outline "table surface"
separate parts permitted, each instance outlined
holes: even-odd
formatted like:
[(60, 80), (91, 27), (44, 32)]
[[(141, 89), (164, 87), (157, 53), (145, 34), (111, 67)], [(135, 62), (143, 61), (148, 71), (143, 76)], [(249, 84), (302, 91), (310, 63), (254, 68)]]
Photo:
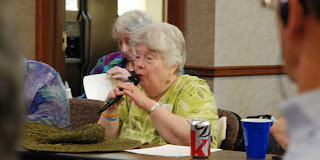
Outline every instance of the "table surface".
[[(175, 159), (184, 160), (195, 160), (191, 156), (180, 158), (167, 157), (159, 156), (155, 156), (139, 154), (132, 153), (126, 152), (122, 152), (100, 153), (79, 153), (75, 154), (67, 153), (59, 153), (41, 152), (37, 152), (22, 150), (18, 150), (18, 152), (22, 158), (20, 159), (27, 160), (62, 160), (94, 160), (92, 159), (99, 160), (121, 159), (130, 160), (142, 160), (140, 159), (147, 160), (177, 160)], [(216, 152), (212, 152), (208, 159), (213, 160), (247, 160), (245, 152), (224, 150)], [(269, 154), (266, 156), (266, 160), (272, 160), (273, 155)]]
[[(125, 152), (120, 152), (118, 153), (113, 153), (103, 154), (104, 158), (117, 159), (139, 160), (143, 159), (144, 160), (177, 160), (175, 159), (184, 160), (191, 160), (195, 159), (190, 156), (189, 157), (177, 158), (169, 157), (155, 156), (147, 155), (137, 154)], [(245, 152), (233, 151), (225, 150), (221, 150), (223, 151), (213, 152), (212, 152), (208, 159), (213, 160), (247, 160)], [(96, 154), (97, 155), (91, 154), (83, 154), (81, 155), (93, 157), (97, 158), (101, 156), (102, 155)], [(272, 160), (272, 157), (276, 155), (267, 155), (266, 158), (266, 160)]]

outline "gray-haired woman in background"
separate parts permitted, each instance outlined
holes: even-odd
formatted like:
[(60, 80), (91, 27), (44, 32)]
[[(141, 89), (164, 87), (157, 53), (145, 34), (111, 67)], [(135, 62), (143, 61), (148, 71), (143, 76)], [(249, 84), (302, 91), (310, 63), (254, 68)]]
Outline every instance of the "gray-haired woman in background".
[[(90, 75), (104, 73), (106, 73), (112, 76), (112, 78), (117, 79), (123, 81), (134, 72), (134, 68), (135, 56), (132, 51), (131, 47), (129, 46), (129, 42), (132, 36), (139, 30), (147, 25), (152, 24), (152, 20), (150, 16), (143, 12), (136, 10), (132, 10), (124, 13), (119, 17), (117, 19), (113, 27), (112, 32), (112, 37), (116, 40), (121, 51), (112, 53), (109, 54), (100, 58), (95, 66), (90, 73)], [(78, 98), (86, 98), (85, 92), (84, 94)]]
[[(215, 118), (218, 119), (216, 104), (213, 95), (205, 81), (194, 76), (182, 75), (181, 76), (186, 59), (186, 49), (184, 37), (178, 28), (168, 23), (162, 23), (158, 24), (152, 24), (145, 27), (141, 30), (133, 35), (131, 39), (130, 44), (136, 56), (135, 65), (135, 72), (140, 76), (141, 80), (138, 87), (131, 83), (124, 83), (116, 85), (114, 89), (108, 95), (113, 98), (118, 95), (125, 95), (123, 99), (103, 112), (98, 122), (104, 126), (106, 130), (106, 138), (122, 138), (139, 140), (144, 143), (159, 144), (165, 144), (190, 145), (190, 123), (187, 121), (193, 118), (206, 118), (211, 119), (212, 127), (212, 139), (211, 147), (216, 148), (217, 146)], [(119, 88), (124, 89), (121, 92)]]

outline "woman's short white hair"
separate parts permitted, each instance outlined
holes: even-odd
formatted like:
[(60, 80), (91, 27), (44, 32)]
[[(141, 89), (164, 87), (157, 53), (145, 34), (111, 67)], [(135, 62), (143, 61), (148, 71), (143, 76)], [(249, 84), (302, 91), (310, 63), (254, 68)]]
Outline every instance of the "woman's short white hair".
[(117, 39), (117, 32), (121, 34), (132, 34), (136, 32), (143, 27), (152, 23), (153, 22), (151, 17), (144, 12), (137, 10), (132, 10), (124, 13), (120, 16), (116, 20), (112, 30), (112, 36), (116, 41)]
[(182, 33), (176, 26), (166, 23), (155, 23), (145, 27), (136, 33), (131, 37), (130, 44), (132, 48), (134, 53), (136, 54), (136, 47), (139, 43), (143, 43), (148, 49), (152, 50), (157, 51), (162, 54), (164, 58), (166, 67), (170, 68), (178, 66), (177, 70), (174, 72), (177, 74), (182, 74), (184, 65), (186, 60), (186, 48), (185, 41), (184, 37)]

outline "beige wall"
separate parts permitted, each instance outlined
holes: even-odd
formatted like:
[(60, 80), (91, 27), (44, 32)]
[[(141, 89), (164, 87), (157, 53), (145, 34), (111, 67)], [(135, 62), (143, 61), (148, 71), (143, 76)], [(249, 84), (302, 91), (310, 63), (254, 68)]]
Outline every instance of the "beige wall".
[(10, 19), (10, 23), (14, 25), (11, 26), (14, 27), (14, 32), (11, 38), (14, 43), (14, 45), (19, 52), (23, 54), (26, 58), (34, 60), (35, 58), (35, 0), (13, 0), (7, 2), (9, 3), (9, 4), (7, 8), (8, 10), (7, 15)]
[(186, 65), (193, 66), (214, 66), (214, 51), (215, 43), (214, 45), (215, 17), (215, 0), (185, 0), (185, 6), (184, 31), (184, 35), (186, 40), (187, 48), (187, 58)]
[[(187, 54), (186, 65), (191, 66), (205, 66), (214, 67), (214, 35), (215, 27), (214, 29), (215, 21), (215, 11), (214, 13), (215, 5), (215, 0), (185, 0), (184, 34), (186, 42), (187, 48)], [(207, 82), (213, 91), (213, 78), (203, 77)]]
[(152, 17), (152, 19), (156, 22), (162, 22), (162, 12), (163, 0), (116, 0), (114, 1), (118, 1), (118, 7), (119, 9), (118, 14), (120, 15), (129, 10), (137, 9), (145, 12)]
[[(271, 10), (266, 9), (261, 6), (260, 1), (253, 1), (247, 4), (247, 0), (216, 0), (215, 49), (215, 66), (272, 65), (281, 64), (280, 56), (280, 52), (274, 14)], [(266, 114), (270, 114), (278, 118), (281, 114), (279, 108), (282, 101), (279, 89), (279, 80), (284, 76), (249, 76), (245, 77), (236, 77), (214, 78), (214, 90), (218, 106), (224, 108), (231, 110), (237, 113), (242, 117), (246, 117), (251, 115)], [(292, 85), (285, 88), (289, 88), (288, 93), (290, 95), (294, 93), (294, 89)]]
[(276, 26), (275, 23), (275, 15), (273, 11), (268, 9), (263, 8), (259, 0), (254, 0), (249, 3), (245, 0), (217, 0), (215, 9), (216, 13), (215, 26), (216, 30), (215, 35), (215, 66), (232, 66), (255, 65), (268, 65), (281, 64), (280, 57), (280, 53)]
[[(261, 7), (260, 1), (256, 0), (247, 2), (249, 0), (185, 0), (185, 34), (188, 52), (187, 65), (204, 66), (237, 66), (260, 65), (272, 65), (281, 64), (277, 33), (275, 22), (275, 16), (273, 12)], [(236, 112), (242, 117), (261, 114), (270, 114), (278, 118), (281, 114), (279, 110), (280, 103), (282, 102), (279, 86), (283, 81), (286, 85), (283, 89), (289, 97), (295, 95), (295, 88), (285, 76), (247, 76), (237, 77), (211, 78), (205, 78), (214, 92), (218, 108), (230, 110)]]
[(146, 5), (145, 12), (149, 15), (150, 15), (155, 22), (161, 22), (163, 21), (162, 16), (163, 0), (145, 0), (145, 7)]
[[(280, 105), (283, 100), (281, 93), (282, 91), (290, 97), (290, 96), (294, 95), (295, 88), (285, 76), (279, 76), (276, 75), (272, 76), (251, 76), (231, 77), (214, 78), (214, 91), (217, 104), (219, 108), (230, 110), (234, 112), (239, 114), (243, 118), (250, 116), (262, 114), (268, 114), (272, 115), (277, 118), (281, 117), (280, 109)], [(285, 83), (284, 87), (282, 87), (282, 83)]]

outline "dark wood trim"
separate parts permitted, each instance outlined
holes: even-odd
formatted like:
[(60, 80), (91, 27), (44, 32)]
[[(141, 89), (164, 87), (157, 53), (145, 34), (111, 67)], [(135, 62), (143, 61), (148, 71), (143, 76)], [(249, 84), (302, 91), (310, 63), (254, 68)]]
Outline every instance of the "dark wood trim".
[(54, 0), (36, 0), (36, 50), (36, 54), (35, 56), (37, 61), (40, 61), (52, 66), (54, 65), (54, 13)]
[(65, 31), (65, 0), (54, 0), (54, 25), (54, 63), (53, 67), (59, 72), (61, 77), (64, 82), (65, 78), (65, 57), (65, 50), (64, 50), (62, 45), (63, 43), (63, 31)]
[(211, 67), (191, 66), (185, 66), (185, 71), (192, 70), (196, 71), (197, 72), (202, 76), (207, 77), (222, 77), (241, 76), (248, 76), (267, 75), (272, 75), (285, 74), (283, 67), (283, 65), (263, 65), (259, 66), (231, 66), (215, 67)]
[(168, 0), (167, 3), (167, 22), (176, 26), (183, 32), (184, 30), (184, 0)]
[(36, 43), (35, 60), (43, 62), (53, 67), (59, 73), (63, 81), (65, 77), (65, 52), (62, 48), (62, 31), (64, 31), (65, 17), (65, 0), (36, 0)]

